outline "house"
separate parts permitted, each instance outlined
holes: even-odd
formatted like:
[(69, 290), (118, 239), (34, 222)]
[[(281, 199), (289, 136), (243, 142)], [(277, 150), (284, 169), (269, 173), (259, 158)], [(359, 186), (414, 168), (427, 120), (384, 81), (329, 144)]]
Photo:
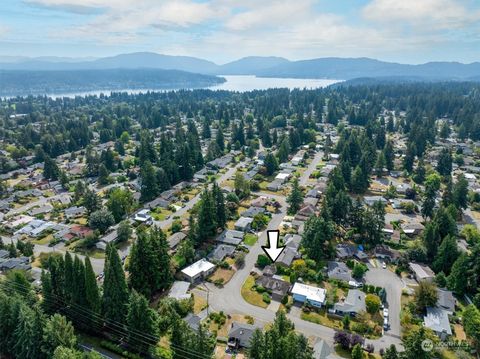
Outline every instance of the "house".
[(53, 234), (54, 238), (59, 241), (67, 241), (72, 239), (73, 238), (73, 234), (70, 232), (70, 228), (68, 227), (67, 227), (60, 230)]
[(168, 298), (173, 298), (177, 300), (182, 300), (187, 299), (187, 300), (191, 298), (191, 294), (187, 293), (190, 287), (190, 283), (185, 281), (175, 281), (172, 286), (168, 294)]
[(333, 261), (329, 261), (327, 265), (327, 274), (328, 278), (334, 279), (346, 282), (350, 282), (352, 280), (352, 276), (351, 271), (346, 265), (344, 262)]
[(263, 196), (260, 196), (253, 200), (252, 199), (251, 206), (256, 207), (264, 207), (267, 205), (268, 201), (267, 197)]
[(20, 257), (18, 258), (11, 258), (4, 260), (2, 259), (0, 262), (0, 271), (6, 272), (10, 270), (26, 270), (26, 271), (31, 269), (31, 266), (29, 262), (30, 261), (29, 257)]
[(249, 348), (251, 339), (253, 332), (258, 328), (253, 325), (235, 322), (232, 322), (232, 324), (228, 334), (228, 342), (227, 344), (230, 349)]
[(281, 182), (279, 183), (283, 184), (288, 181), (292, 174), (284, 172), (281, 172), (276, 175), (275, 180), (276, 181)]
[(347, 243), (341, 243), (336, 246), (336, 257), (341, 259), (345, 259), (353, 257), (357, 251), (357, 249), (355, 245)]
[(299, 210), (295, 216), (295, 219), (301, 221), (305, 221), (316, 213), (316, 207), (310, 204), (306, 204)]
[(364, 199), (364, 203), (368, 206), (373, 206), (376, 202), (380, 202), (384, 205), (385, 205), (389, 202), (383, 197), (381, 196), (365, 196)]
[(438, 288), (437, 290), (438, 296), (437, 307), (442, 309), (446, 311), (449, 315), (453, 315), (455, 311), (456, 300), (455, 299), (452, 292), (448, 290)]
[(276, 263), (285, 267), (289, 267), (292, 263), (294, 259), (300, 258), (300, 254), (298, 252), (298, 248), (299, 248), (302, 237), (296, 234), (289, 234), (284, 237), (285, 248), (277, 259)]
[(417, 263), (410, 262), (409, 267), (414, 277), (418, 282), (423, 281), (433, 282), (435, 277), (435, 273), (427, 266), (421, 265)]
[(209, 168), (218, 169), (222, 169), (228, 166), (228, 164), (232, 162), (233, 158), (233, 154), (231, 153), (228, 154), (221, 157), (211, 161), (206, 164), (207, 167)]
[(212, 274), (215, 268), (215, 265), (209, 262), (205, 259), (200, 259), (200, 260), (185, 268), (181, 272), (184, 278), (191, 283), (198, 281), (196, 280), (201, 280), (207, 277)]
[(326, 342), (326, 341), (322, 339), (318, 339), (313, 346), (313, 358), (316, 359), (338, 359), (340, 358), (332, 349)]
[(64, 210), (64, 215), (65, 213), (66, 218), (70, 219), (77, 218), (83, 215), (86, 211), (85, 207), (81, 206), (74, 206)]
[(202, 320), (203, 319), (199, 316), (192, 313), (190, 313), (184, 318), (183, 319), (186, 323), (192, 330), (197, 331), (199, 327)]
[(224, 260), (224, 258), (228, 256), (231, 257), (234, 253), (236, 248), (233, 246), (224, 244), (220, 244), (215, 247), (215, 248), (212, 253), (208, 256), (209, 259), (220, 262)]
[(261, 275), (255, 282), (257, 286), (259, 285), (270, 291), (274, 300), (281, 301), (288, 293), (291, 287), (290, 283), (278, 278), (274, 277), (267, 276)]
[(279, 191), (283, 186), (283, 182), (275, 179), (267, 185), (267, 189), (274, 192)]
[(240, 214), (243, 217), (248, 217), (253, 218), (258, 214), (265, 214), (266, 210), (262, 207), (260, 207), (250, 206), (249, 208)]
[(365, 299), (365, 293), (360, 290), (356, 289), (350, 289), (348, 293), (346, 298), (342, 301), (338, 302), (334, 304), (334, 310), (336, 314), (343, 315), (349, 315), (354, 316), (359, 313), (366, 310)]
[(145, 206), (151, 209), (158, 208), (156, 207), (164, 208), (168, 208), (170, 204), (170, 201), (166, 200), (161, 197), (157, 197), (157, 198), (146, 204)]
[(436, 335), (440, 337), (441, 340), (445, 340), (448, 336), (453, 334), (451, 329), (447, 311), (441, 308), (435, 307), (427, 307), (426, 311), (428, 311), (424, 317), (424, 326), (432, 330)]
[(302, 303), (307, 303), (315, 307), (321, 308), (325, 304), (326, 298), (326, 289), (322, 288), (315, 287), (308, 285), (302, 283), (296, 282), (291, 290), (291, 293), (293, 297), (293, 300)]
[(7, 259), (9, 256), (9, 252), (6, 250), (0, 249), (0, 259)]
[(380, 244), (375, 247), (374, 252), (375, 257), (380, 259), (387, 260), (391, 262), (395, 262), (399, 257), (399, 255), (398, 251), (395, 251), (391, 249), (386, 245)]
[(47, 204), (42, 205), (31, 209), (27, 212), (30, 216), (35, 216), (43, 214), (49, 213), (53, 210), (53, 206), (47, 203)]
[(135, 218), (134, 216), (135, 221), (149, 225), (153, 223), (153, 219), (149, 213), (150, 211), (147, 209), (143, 209), (136, 213)]
[(424, 226), (419, 222), (412, 222), (408, 223), (403, 223), (401, 224), (401, 228), (406, 235), (411, 236), (419, 235), (424, 230)]
[(235, 222), (234, 226), (235, 230), (239, 231), (246, 232), (250, 231), (251, 227), (251, 225), (253, 222), (253, 218), (245, 217), (241, 217)]
[(244, 236), (244, 232), (235, 230), (226, 229), (225, 231), (220, 234), (220, 236), (218, 236), (216, 240), (219, 242), (232, 245), (239, 245), (242, 241)]
[(181, 232), (177, 232), (171, 235), (168, 239), (168, 241), (170, 249), (174, 250), (187, 236), (185, 233)]
[(106, 250), (106, 248), (109, 243), (113, 243), (117, 241), (118, 237), (118, 233), (116, 229), (114, 229), (102, 237), (95, 245), (97, 249), (102, 250)]
[(80, 238), (84, 238), (93, 233), (93, 231), (89, 228), (85, 226), (79, 225), (75, 225), (71, 227), (71, 233), (76, 237)]

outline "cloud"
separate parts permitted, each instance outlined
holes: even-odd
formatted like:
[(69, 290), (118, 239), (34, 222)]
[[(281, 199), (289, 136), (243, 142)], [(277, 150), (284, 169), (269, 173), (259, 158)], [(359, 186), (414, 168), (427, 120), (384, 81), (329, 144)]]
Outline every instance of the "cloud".
[(480, 20), (480, 11), (467, 8), (464, 1), (444, 0), (373, 0), (363, 8), (362, 14), (365, 19), (376, 22), (385, 23), (401, 23), (423, 28), (427, 30), (458, 28), (464, 27), (476, 21)]

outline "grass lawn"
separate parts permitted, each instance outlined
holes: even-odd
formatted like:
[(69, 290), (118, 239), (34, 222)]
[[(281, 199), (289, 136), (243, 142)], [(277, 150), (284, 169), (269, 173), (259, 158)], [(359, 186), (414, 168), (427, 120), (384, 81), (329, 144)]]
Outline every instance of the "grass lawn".
[(229, 269), (217, 268), (215, 272), (210, 276), (209, 280), (212, 280), (210, 281), (214, 282), (217, 280), (222, 280), (223, 278), (223, 282), (221, 283), (225, 284), (230, 280), (235, 272), (234, 270)]
[(51, 240), (53, 239), (53, 235), (50, 234), (38, 240), (34, 240), (30, 241), (34, 244), (41, 245), (48, 245)]
[(263, 301), (262, 296), (262, 295), (258, 293), (253, 289), (252, 288), (255, 283), (254, 277), (253, 276), (249, 276), (243, 285), (241, 290), (241, 294), (244, 299), (249, 303), (253, 305), (258, 306), (263, 308), (267, 308), (268, 304)]
[(207, 303), (206, 299), (199, 295), (195, 295), (195, 294), (193, 295), (194, 299), (194, 304), (193, 311), (196, 315), (197, 314), (207, 307)]
[[(343, 358), (347, 358), (348, 359), (352, 358), (351, 353), (349, 350), (344, 349), (338, 345), (336, 345), (335, 348), (335, 353), (339, 356)], [(380, 358), (382, 357), (378, 354), (374, 353), (375, 354), (368, 354), (366, 357), (369, 359), (375, 359)], [(364, 354), (367, 354), (365, 351)]]
[(257, 241), (257, 239), (258, 239), (256, 235), (249, 233), (247, 233), (244, 238), (244, 243), (249, 246), (253, 246)]
[(339, 320), (335, 320), (331, 318), (328, 317), (325, 311), (326, 310), (320, 310), (318, 313), (313, 311), (309, 313), (306, 313), (302, 311), (301, 316), (300, 316), (302, 320), (304, 320), (336, 329), (342, 329), (342, 324)]
[(166, 219), (166, 217), (171, 215), (173, 212), (167, 209), (162, 209), (154, 212), (151, 212), (152, 217), (156, 220), (158, 221), (162, 221)]

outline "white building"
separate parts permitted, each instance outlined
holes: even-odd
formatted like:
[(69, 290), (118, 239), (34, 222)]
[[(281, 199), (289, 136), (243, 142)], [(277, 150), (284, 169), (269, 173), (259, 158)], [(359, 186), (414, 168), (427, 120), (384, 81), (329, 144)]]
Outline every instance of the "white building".
[(181, 272), (185, 279), (192, 283), (200, 279), (203, 279), (210, 275), (215, 270), (215, 265), (209, 262), (205, 259), (200, 259), (200, 260), (185, 268)]
[(138, 222), (149, 224), (151, 224), (153, 221), (152, 217), (150, 216), (149, 211), (148, 209), (141, 209), (135, 216), (135, 220)]
[(302, 283), (296, 282), (293, 287), (291, 291), (294, 300), (303, 303), (307, 303), (313, 306), (317, 307), (321, 307), (325, 304), (326, 298), (326, 291), (324, 288), (320, 288), (307, 285)]

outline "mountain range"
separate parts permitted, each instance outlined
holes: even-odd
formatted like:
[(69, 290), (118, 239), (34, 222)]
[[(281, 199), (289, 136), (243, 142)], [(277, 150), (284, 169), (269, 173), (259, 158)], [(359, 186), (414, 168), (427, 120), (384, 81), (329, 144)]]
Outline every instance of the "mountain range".
[(212, 75), (253, 75), (261, 77), (300, 78), (323, 78), (345, 80), (358, 78), (405, 77), (434, 80), (468, 80), (480, 77), (480, 62), (466, 64), (455, 62), (432, 62), (416, 65), (387, 62), (368, 58), (343, 58), (333, 57), (294, 61), (279, 57), (246, 57), (226, 64), (220, 65), (210, 61), (194, 57), (165, 55), (149, 52), (139, 52), (108, 57), (98, 58), (84, 58), (80, 59), (48, 57), (35, 58), (15, 57), (0, 57), (0, 70), (49, 71), (127, 69), (154, 69), (175, 70)]

